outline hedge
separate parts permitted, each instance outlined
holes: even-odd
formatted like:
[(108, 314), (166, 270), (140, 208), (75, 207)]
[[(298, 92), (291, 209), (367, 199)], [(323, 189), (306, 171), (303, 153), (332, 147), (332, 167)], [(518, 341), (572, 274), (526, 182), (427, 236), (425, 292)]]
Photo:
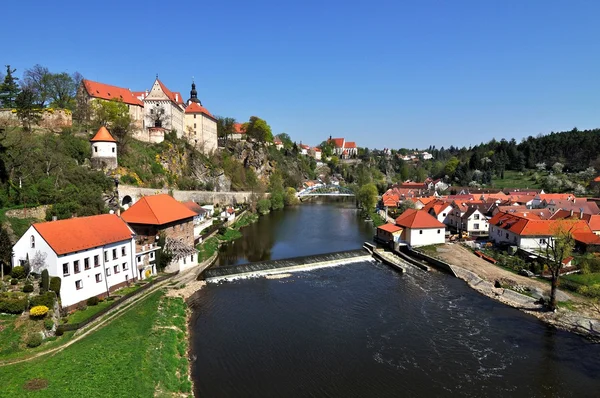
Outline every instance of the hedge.
[(25, 276), (25, 271), (24, 267), (20, 266), (16, 266), (12, 269), (11, 274), (11, 276), (16, 279), (23, 279)]
[(24, 293), (18, 292), (8, 292), (6, 293), (0, 293), (0, 313), (20, 314), (26, 310), (27, 306), (27, 297)]
[(26, 337), (25, 342), (28, 347), (33, 348), (38, 346), (41, 345), (42, 341), (43, 341), (42, 336), (38, 333), (32, 333)]
[(50, 280), (49, 286), (49, 290), (50, 290), (56, 293), (57, 296), (60, 296), (61, 280), (61, 278), (59, 277), (52, 277)]
[(41, 305), (45, 306), (49, 308), (53, 308), (54, 306), (55, 300), (55, 296), (54, 292), (50, 291), (49, 291), (36, 296), (31, 297), (30, 300), (30, 307), (40, 306)]
[(41, 274), (41, 279), (40, 290), (44, 292), (49, 290), (50, 279), (48, 270), (46, 269), (44, 269)]

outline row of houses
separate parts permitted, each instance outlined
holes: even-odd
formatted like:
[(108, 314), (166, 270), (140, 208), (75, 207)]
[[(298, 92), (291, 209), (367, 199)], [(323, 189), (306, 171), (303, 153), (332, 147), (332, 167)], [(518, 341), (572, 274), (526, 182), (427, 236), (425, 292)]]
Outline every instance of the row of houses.
[[(169, 272), (183, 271), (198, 265), (198, 257), (195, 246), (201, 230), (212, 223), (213, 208), (200, 206), (193, 202), (181, 203), (166, 194), (143, 197), (122, 213), (73, 218), (33, 224), (13, 246), (12, 266), (29, 263), (33, 271), (39, 273), (46, 268), (51, 276), (60, 277), (62, 281), (60, 294), (62, 306), (68, 310), (74, 308), (92, 296), (105, 297), (113, 291), (138, 280), (143, 280), (157, 273), (157, 260), (160, 250), (166, 249), (172, 257), (165, 270)], [(232, 209), (228, 208), (223, 211), (230, 220)], [(164, 247), (159, 246), (160, 236), (165, 236)]]

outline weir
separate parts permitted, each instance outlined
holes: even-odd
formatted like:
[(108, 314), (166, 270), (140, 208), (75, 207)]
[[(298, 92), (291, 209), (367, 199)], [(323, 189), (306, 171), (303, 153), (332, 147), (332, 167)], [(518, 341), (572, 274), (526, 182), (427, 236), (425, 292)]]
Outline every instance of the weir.
[(329, 266), (345, 262), (351, 262), (369, 260), (373, 257), (364, 249), (358, 249), (356, 250), (344, 251), (313, 255), (296, 257), (277, 260), (272, 260), (242, 264), (238, 265), (212, 268), (208, 269), (201, 274), (201, 277), (208, 282), (217, 282), (225, 279), (255, 276), (261, 276), (289, 272), (306, 270)]

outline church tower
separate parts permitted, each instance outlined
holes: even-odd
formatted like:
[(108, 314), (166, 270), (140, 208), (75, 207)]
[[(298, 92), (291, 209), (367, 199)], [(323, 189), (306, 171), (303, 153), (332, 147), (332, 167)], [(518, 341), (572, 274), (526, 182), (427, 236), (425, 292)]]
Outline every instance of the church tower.
[(200, 100), (198, 99), (197, 94), (196, 86), (194, 81), (192, 81), (191, 89), (190, 93), (190, 97), (187, 102), (188, 105), (192, 103), (197, 103), (200, 105), (202, 105)]
[(92, 148), (91, 163), (93, 168), (102, 170), (103, 169), (116, 169), (118, 165), (117, 158), (117, 142), (104, 126), (102, 126), (91, 140), (90, 140)]

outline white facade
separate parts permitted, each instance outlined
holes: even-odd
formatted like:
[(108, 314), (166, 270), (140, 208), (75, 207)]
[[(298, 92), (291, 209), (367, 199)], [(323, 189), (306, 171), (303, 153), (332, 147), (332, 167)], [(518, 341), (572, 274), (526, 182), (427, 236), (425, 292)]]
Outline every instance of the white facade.
[(32, 225), (13, 247), (13, 265), (21, 264), (29, 258), (30, 263), (39, 253), (45, 257), (45, 266), (35, 271), (40, 272), (46, 267), (51, 277), (61, 277), (61, 287), (60, 294), (62, 306), (67, 307), (86, 300), (91, 297), (108, 293), (112, 287), (133, 280), (136, 276), (133, 264), (135, 245), (133, 238), (126, 240), (59, 256), (54, 251), (46, 242)]
[(436, 244), (441, 244), (445, 243), (445, 228), (442, 227), (438, 228), (425, 228), (421, 229), (415, 228), (407, 228), (403, 231), (402, 236), (403, 240), (412, 246), (422, 246)]
[[(162, 88), (158, 79), (156, 79), (150, 91), (143, 97), (144, 109), (144, 128), (161, 127), (170, 130), (176, 130), (179, 138), (183, 137), (184, 131), (184, 110), (182, 105), (183, 101), (180, 97), (178, 93), (170, 93), (174, 96), (171, 99)], [(155, 127), (156, 112), (161, 112), (162, 125)]]
[(517, 246), (523, 249), (532, 250), (537, 250), (545, 248), (547, 241), (552, 241), (553, 239), (552, 235), (544, 236), (525, 236), (523, 237), (510, 231), (493, 225), (489, 225), (489, 239), (493, 241), (496, 244), (504, 244)]
[(217, 149), (217, 125), (216, 121), (201, 113), (185, 113), (184, 117), (186, 138), (189, 143), (197, 148), (202, 150), (203, 153), (207, 154)]
[(91, 158), (117, 158), (117, 147), (116, 142), (92, 142), (92, 153)]

